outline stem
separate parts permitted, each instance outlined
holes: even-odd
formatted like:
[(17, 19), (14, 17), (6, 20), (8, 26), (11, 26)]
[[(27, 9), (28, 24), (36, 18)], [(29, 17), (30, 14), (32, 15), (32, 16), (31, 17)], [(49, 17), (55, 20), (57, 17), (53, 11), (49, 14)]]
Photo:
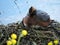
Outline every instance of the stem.
[(55, 45), (57, 45), (56, 43)]
[(17, 42), (17, 45), (19, 45), (21, 37), (24, 35), (20, 34)]

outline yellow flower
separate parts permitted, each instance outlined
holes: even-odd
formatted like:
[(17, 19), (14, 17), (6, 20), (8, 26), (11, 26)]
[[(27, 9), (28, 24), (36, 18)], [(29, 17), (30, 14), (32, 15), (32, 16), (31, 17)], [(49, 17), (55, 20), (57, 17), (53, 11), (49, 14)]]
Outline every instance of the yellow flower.
[(25, 36), (29, 33), (25, 30), (22, 30), (22, 35)]
[(7, 43), (7, 45), (11, 45), (12, 43), (12, 42), (8, 40)]
[(12, 44), (16, 44), (17, 41), (15, 39), (11, 39)]
[(51, 41), (47, 44), (49, 45), (53, 45), (53, 42)]
[(57, 40), (54, 40), (54, 43), (57, 44), (59, 43), (59, 40), (55, 39)]
[(17, 35), (13, 33), (12, 35), (11, 33), (11, 38), (13, 39), (17, 39)]

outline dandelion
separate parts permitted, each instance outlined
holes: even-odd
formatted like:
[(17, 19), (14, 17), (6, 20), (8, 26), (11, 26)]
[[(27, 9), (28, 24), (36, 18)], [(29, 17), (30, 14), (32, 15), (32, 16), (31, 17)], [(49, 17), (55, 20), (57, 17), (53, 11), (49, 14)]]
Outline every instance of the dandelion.
[(13, 39), (17, 39), (17, 35), (13, 33), (12, 35), (11, 33), (11, 38)]
[(15, 45), (17, 42), (15, 39), (11, 39), (12, 44)]
[(25, 30), (22, 30), (22, 35), (25, 36), (29, 33)]
[(12, 43), (9, 39), (7, 42), (7, 45), (11, 45)]
[(49, 45), (53, 45), (53, 42), (51, 41), (47, 44)]
[(22, 30), (22, 31), (19, 36), (17, 44), (18, 45), (20, 44), (20, 41), (22, 37), (27, 35), (28, 34), (27, 30)]
[(59, 42), (59, 40), (55, 39), (57, 40), (54, 40), (55, 45), (57, 45)]

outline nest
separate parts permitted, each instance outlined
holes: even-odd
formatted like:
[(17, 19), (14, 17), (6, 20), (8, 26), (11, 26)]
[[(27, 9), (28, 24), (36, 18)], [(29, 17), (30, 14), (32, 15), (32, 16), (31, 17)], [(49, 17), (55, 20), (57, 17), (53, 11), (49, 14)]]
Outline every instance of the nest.
[[(60, 35), (60, 31), (59, 30), (55, 30), (56, 29), (50, 28), (46, 30), (39, 30), (38, 28), (36, 32), (36, 29), (30, 29), (28, 32), (29, 34), (26, 37), (23, 37), (23, 39), (21, 40), (21, 43), (20, 43), (21, 45), (25, 45), (27, 43), (27, 44), (32, 45), (29, 43), (29, 41), (31, 42), (33, 42), (33, 43), (36, 42), (38, 45), (47, 45), (48, 42), (50, 41), (54, 41), (54, 39), (60, 39), (59, 35)], [(17, 34), (18, 37), (21, 29), (21, 27), (19, 23), (12, 23), (12, 24), (8, 24), (6, 27), (5, 25), (0, 25), (0, 45), (6, 45), (6, 42), (10, 36), (13, 33)], [(59, 32), (58, 34), (57, 32)], [(29, 41), (26, 40), (29, 40)], [(35, 41), (33, 42), (33, 41)]]

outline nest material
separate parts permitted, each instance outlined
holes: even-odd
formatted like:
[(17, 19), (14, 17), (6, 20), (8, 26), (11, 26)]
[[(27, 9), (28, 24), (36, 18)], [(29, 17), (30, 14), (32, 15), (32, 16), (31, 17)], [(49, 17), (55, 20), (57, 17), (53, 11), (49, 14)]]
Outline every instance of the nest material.
[[(29, 43), (29, 41), (32, 42), (35, 44), (34, 42), (36, 42), (38, 45), (44, 45), (47, 44), (47, 42), (49, 42), (49, 41), (53, 41), (54, 39), (60, 39), (60, 37), (59, 37), (59, 33), (56, 32), (53, 28), (51, 29), (51, 28), (48, 29), (47, 30), (36, 30), (36, 29), (31, 29), (28, 31), (29, 35), (25, 37), (21, 40), (21, 45), (26, 45), (31, 43)], [(17, 34), (18, 37), (21, 29), (21, 27), (20, 24), (17, 23), (8, 24), (6, 27), (5, 25), (0, 25), (0, 45), (6, 45), (6, 42), (12, 33), (14, 33)], [(57, 30), (59, 32), (59, 30)], [(30, 40), (28, 41), (28, 40)], [(34, 41), (34, 42), (33, 41)]]

